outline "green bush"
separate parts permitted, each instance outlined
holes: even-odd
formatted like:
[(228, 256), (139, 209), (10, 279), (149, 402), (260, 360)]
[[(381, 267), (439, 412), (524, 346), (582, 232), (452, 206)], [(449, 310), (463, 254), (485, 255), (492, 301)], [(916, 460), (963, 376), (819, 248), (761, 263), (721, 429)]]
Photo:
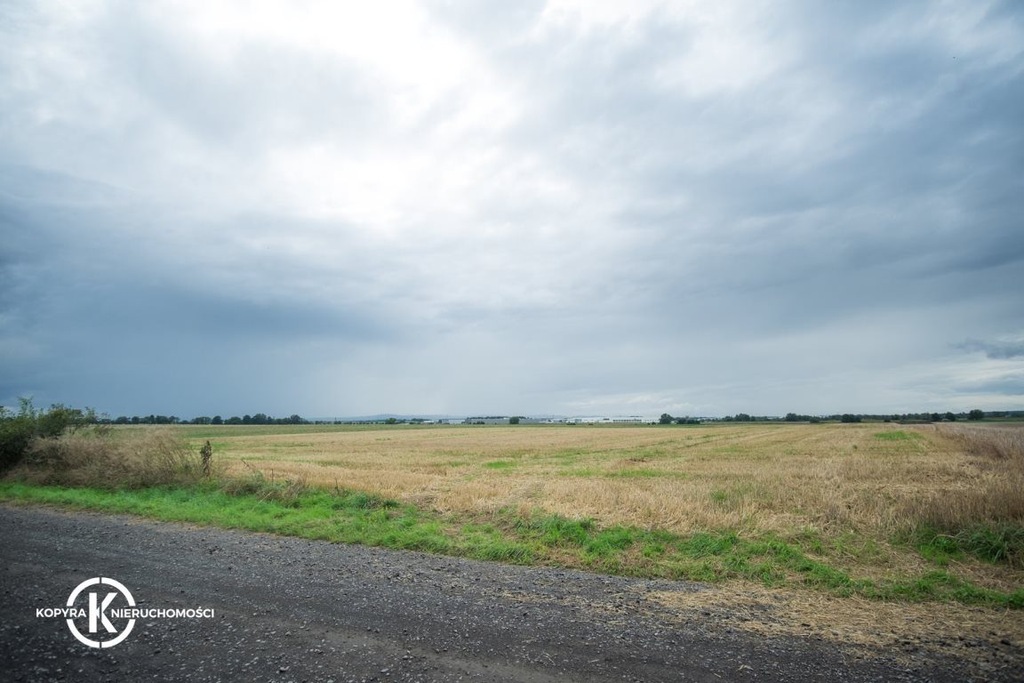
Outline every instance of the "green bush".
[(82, 410), (56, 404), (45, 410), (37, 410), (29, 399), (21, 399), (17, 413), (0, 407), (0, 474), (23, 481), (44, 485), (85, 486), (106, 489), (124, 489), (200, 482), (206, 472), (200, 459), (181, 438), (170, 432), (150, 429), (130, 433), (115, 432), (107, 425), (96, 425), (96, 413), (90, 409)]
[(35, 434), (35, 422), (22, 416), (5, 416), (0, 421), (0, 471), (6, 471), (18, 464), (23, 458)]
[(88, 424), (95, 422), (95, 413), (90, 409), (84, 410), (69, 408), (61, 404), (55, 404), (47, 411), (37, 410), (30, 399), (21, 398), (19, 410), (15, 413), (0, 406), (0, 473), (9, 470), (23, 461), (30, 452), (38, 439), (55, 440), (69, 432), (73, 432)]

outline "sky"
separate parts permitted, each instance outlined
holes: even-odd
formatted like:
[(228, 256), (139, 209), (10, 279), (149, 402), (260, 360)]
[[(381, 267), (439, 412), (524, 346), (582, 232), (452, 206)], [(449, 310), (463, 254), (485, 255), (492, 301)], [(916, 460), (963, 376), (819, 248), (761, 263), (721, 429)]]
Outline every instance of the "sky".
[(519, 415), (768, 415), (1024, 409), (1024, 6), (1017, 2), (674, 2), (577, 0), (470, 2), (0, 0), (0, 405), (65, 403), (110, 414), (336, 416), (381, 414)]

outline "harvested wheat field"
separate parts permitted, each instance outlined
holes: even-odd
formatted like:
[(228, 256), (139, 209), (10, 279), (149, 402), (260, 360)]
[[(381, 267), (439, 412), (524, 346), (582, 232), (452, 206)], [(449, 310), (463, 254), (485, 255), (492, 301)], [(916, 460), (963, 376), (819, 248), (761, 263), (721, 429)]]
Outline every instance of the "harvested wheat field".
[[(701, 604), (669, 604), (679, 609), (749, 611), (739, 627), (789, 633), (813, 633), (848, 642), (952, 652), (976, 642), (1024, 647), (1024, 543), (1024, 426), (1009, 424), (904, 425), (871, 422), (866, 424), (767, 424), (679, 426), (420, 426), (249, 428), (234, 435), (231, 428), (188, 428), (194, 444), (211, 437), (217, 458), (236, 477), (254, 476), (330, 489), (355, 489), (383, 496), (466, 525), (540, 519), (588, 520), (599, 527), (623, 527), (670, 534), (669, 538), (710, 544), (677, 574), (659, 569), (659, 541), (637, 543), (612, 564), (582, 565), (628, 573), (703, 578), (700, 562), (711, 556), (723, 566), (746, 567), (737, 574), (709, 572), (706, 578), (727, 577), (718, 588), (689, 596)], [(800, 564), (774, 558), (758, 573), (756, 558), (779, 550), (792, 548), (815, 567), (794, 582)], [(737, 557), (742, 542), (762, 539), (772, 548)], [(1011, 599), (986, 607), (979, 591), (996, 591)], [(568, 552), (545, 557), (543, 563), (581, 564)], [(928, 593), (932, 585), (945, 586), (943, 591)]]
[(961, 522), (1020, 518), (1024, 511), (1024, 427), (992, 425), (901, 426), (886, 424), (763, 425), (678, 427), (530, 426), (494, 426), (382, 427), (320, 432), (315, 426), (295, 433), (260, 432), (231, 437), (231, 427), (217, 429), (213, 437), (217, 455), (238, 475), (255, 468), (271, 478), (300, 479), (312, 485), (358, 489), (446, 511), (474, 515), (512, 508), (526, 515), (539, 511), (593, 519), (603, 524), (623, 524), (681, 532), (716, 529), (794, 533), (810, 529), (832, 535), (855, 532), (873, 537), (890, 535), (922, 520)]
[[(191, 436), (212, 436), (218, 459), (238, 476), (256, 470), (273, 479), (300, 480), (314, 486), (363, 490), (445, 513), (477, 517), (510, 510), (526, 516), (544, 513), (591, 519), (602, 525), (626, 525), (684, 533), (728, 530), (743, 534), (773, 533), (787, 538), (810, 535), (847, 542), (850, 562), (885, 571), (887, 539), (927, 523), (943, 529), (1024, 519), (1024, 427), (1013, 425), (901, 425), (879, 424), (713, 425), (692, 427), (514, 426), (377, 427), (327, 431), (313, 426), (283, 434), (272, 426), (233, 437), (229, 426)], [(1000, 572), (992, 571), (992, 581), (1001, 581)]]

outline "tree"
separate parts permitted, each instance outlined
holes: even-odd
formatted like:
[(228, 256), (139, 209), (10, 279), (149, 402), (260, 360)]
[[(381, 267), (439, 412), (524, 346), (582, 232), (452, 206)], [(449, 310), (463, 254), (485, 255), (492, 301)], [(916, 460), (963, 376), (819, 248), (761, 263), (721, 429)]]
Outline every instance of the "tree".
[(984, 410), (976, 409), (972, 409), (968, 414), (968, 420), (973, 421), (977, 421), (982, 420), (985, 416)]
[(839, 420), (843, 423), (857, 423), (861, 422), (861, 417), (857, 415), (849, 414), (843, 414)]
[(509, 422), (510, 425), (516, 425), (520, 424), (520, 417), (516, 416), (512, 416), (514, 417), (510, 417)]
[(26, 453), (30, 444), (36, 433), (37, 413), (32, 405), (31, 400), (22, 398), (19, 412), (15, 414), (0, 405), (0, 472), (18, 464)]
[(668, 413), (663, 413), (659, 419), (659, 424), (666, 425), (672, 423), (674, 418)]

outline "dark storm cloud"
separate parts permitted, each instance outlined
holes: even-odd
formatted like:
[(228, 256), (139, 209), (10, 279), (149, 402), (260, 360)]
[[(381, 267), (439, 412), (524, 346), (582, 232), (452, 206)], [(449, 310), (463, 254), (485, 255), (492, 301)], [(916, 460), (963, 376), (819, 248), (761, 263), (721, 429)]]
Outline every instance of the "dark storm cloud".
[[(656, 218), (664, 238), (656, 248), (665, 260), (678, 253), (678, 261), (690, 266), (685, 254), (697, 252), (708, 267), (696, 264), (665, 275), (672, 293), (691, 288), (713, 290), (725, 299), (730, 288), (755, 291), (790, 308), (801, 307), (809, 317), (842, 315), (843, 310), (886, 305), (885, 300), (945, 296), (960, 298), (986, 294), (1005, 298), (1020, 268), (1007, 270), (996, 280), (978, 279), (951, 293), (957, 270), (990, 268), (1020, 262), (1024, 243), (1020, 236), (1021, 130), (1018, 122), (1024, 115), (1020, 70), (940, 66), (934, 54), (908, 60), (906, 47), (850, 64), (847, 57), (826, 51), (805, 62), (787, 78), (805, 85), (798, 97), (772, 97), (779, 82), (757, 89), (716, 116), (720, 131), (739, 132), (738, 141), (772, 140), (800, 123), (800, 99), (815, 99), (815, 85), (842, 96), (825, 124), (845, 133), (828, 147), (775, 152), (755, 150), (748, 164), (741, 148), (741, 162), (710, 171), (672, 160), (651, 170), (660, 194), (678, 190), (695, 196), (685, 208)], [(702, 249), (701, 239), (708, 232), (688, 227), (702, 222), (714, 226), (713, 250)], [(919, 290), (913, 282), (923, 271), (931, 273), (930, 295)], [(912, 93), (937, 88), (941, 93), (917, 100)], [(778, 316), (779, 325), (792, 326), (792, 316)], [(672, 143), (659, 136), (651, 140), (651, 147)], [(886, 105), (872, 116), (874, 101)], [(746, 110), (746, 124), (733, 112)]]
[[(1020, 71), (974, 63), (969, 54), (956, 57), (929, 36), (871, 38), (893, 19), (891, 10), (876, 7), (841, 16), (786, 17), (778, 25), (806, 55), (774, 77), (726, 97), (695, 97), (654, 87), (649, 74), (670, 56), (686, 57), (692, 46), (691, 30), (656, 17), (627, 33), (613, 25), (566, 46), (554, 37), (551, 44), (522, 46), (508, 58), (518, 67), (536, 62), (541, 98), (550, 98), (538, 111), (533, 134), (545, 144), (553, 137), (578, 143), (556, 147), (546, 158), (589, 182), (596, 196), (607, 186), (629, 185), (631, 203), (619, 217), (619, 228), (639, 235), (657, 253), (645, 263), (667, 261), (664, 272), (640, 274), (649, 281), (658, 279), (673, 298), (681, 287), (705, 291), (737, 279), (737, 288), (750, 289), (789, 280), (799, 284), (801, 271), (831, 271), (850, 288), (872, 296), (879, 266), (904, 262), (909, 270), (896, 274), (897, 281), (930, 262), (934, 268), (984, 267), (1018, 261), (1024, 241), (1016, 239), (1020, 157), (1020, 120), (1024, 114)], [(821, 126), (825, 136), (788, 149), (784, 141), (808, 124)], [(926, 6), (899, 9), (902, 17), (927, 15)], [(807, 112), (817, 105), (830, 112), (820, 117)], [(545, 93), (543, 86), (556, 84), (559, 89)], [(979, 233), (975, 221), (987, 223)]]
[[(310, 348), (326, 355), (341, 354), (361, 343), (387, 344), (395, 335), (394, 325), (373, 311), (345, 299), (351, 291), (340, 285), (329, 298), (303, 297), (288, 286), (297, 280), (296, 269), (309, 269), (267, 250), (236, 255), (226, 268), (202, 256), (217, 241), (213, 234), (181, 251), (160, 251), (159, 240), (139, 239), (139, 228), (160, 232), (172, 231), (176, 216), (155, 216), (133, 204), (130, 196), (57, 174), (25, 174), (3, 197), (0, 214), (6, 239), (0, 273), (4, 285), (0, 337), (1, 393), (7, 402), (20, 395), (36, 395), (42, 400), (86, 403), (117, 412), (142, 410), (127, 397), (159, 394), (144, 401), (148, 411), (168, 410), (160, 402), (176, 403), (182, 395), (211, 412), (221, 408), (211, 397), (230, 404), (232, 395), (258, 393), (262, 379), (281, 373), (282, 354), (289, 359), (291, 377), (281, 381), (297, 381), (309, 373), (317, 358)], [(252, 410), (287, 410), (283, 400), (276, 398)], [(249, 268), (259, 270), (259, 285), (247, 287)], [(295, 221), (282, 221), (279, 230), (298, 230)], [(234, 379), (229, 386), (218, 380), (226, 374)], [(292, 356), (286, 349), (307, 350)]]
[(1024, 341), (1020, 340), (1014, 341), (993, 341), (969, 340), (956, 346), (957, 348), (974, 352), (983, 352), (988, 358), (997, 359), (1011, 359), (1024, 357)]
[[(5, 291), (23, 293), (17, 308), (32, 316), (49, 316), (50, 323), (87, 330), (91, 324), (111, 335), (121, 335), (134, 328), (159, 337), (171, 333), (206, 333), (214, 336), (311, 337), (335, 335), (363, 339), (379, 339), (390, 334), (387, 324), (345, 300), (352, 290), (341, 285), (326, 299), (305, 297), (289, 287), (308, 266), (294, 263), (288, 256), (266, 249), (251, 251), (225, 266), (204, 257), (204, 252), (217, 242), (212, 234), (203, 242), (175, 253), (160, 252), (135, 239), (134, 223), (141, 223), (151, 230), (169, 232), (176, 217), (144, 218), (127, 206), (97, 208), (71, 207), (62, 204), (25, 206), (13, 202), (0, 210), (17, 248), (7, 253), (1, 271), (11, 284)], [(252, 268), (261, 274), (258, 286), (247, 287), (245, 278), (231, 278)], [(293, 221), (284, 221), (273, 230), (285, 234), (300, 227)], [(255, 220), (245, 221), (251, 229)]]

